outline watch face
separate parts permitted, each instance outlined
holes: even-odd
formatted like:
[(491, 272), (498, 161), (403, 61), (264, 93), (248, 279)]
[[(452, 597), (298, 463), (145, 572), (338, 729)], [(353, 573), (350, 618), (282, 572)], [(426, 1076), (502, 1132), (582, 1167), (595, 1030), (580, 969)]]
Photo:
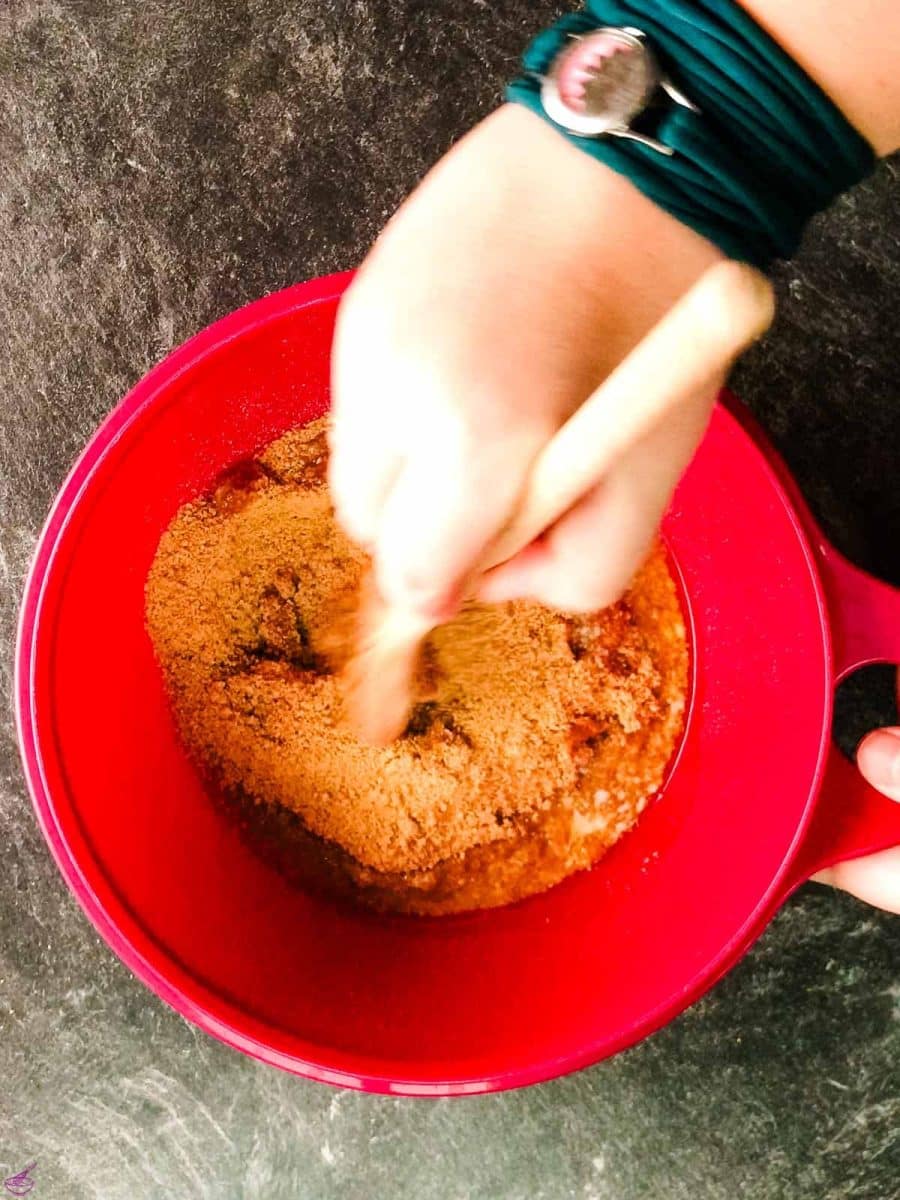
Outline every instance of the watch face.
[(649, 49), (635, 32), (612, 28), (603, 28), (572, 41), (556, 58), (542, 84), (541, 97), (544, 109), (554, 122), (575, 133), (594, 135), (625, 128), (644, 109), (660, 81), (659, 71)]

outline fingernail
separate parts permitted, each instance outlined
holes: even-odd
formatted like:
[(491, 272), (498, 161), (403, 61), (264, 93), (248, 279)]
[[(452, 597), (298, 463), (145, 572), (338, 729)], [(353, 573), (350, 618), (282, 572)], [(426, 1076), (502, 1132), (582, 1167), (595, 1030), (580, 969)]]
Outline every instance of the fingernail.
[(888, 728), (877, 731), (866, 738), (864, 743), (867, 769), (871, 777), (886, 786), (895, 787), (900, 786), (900, 728)]

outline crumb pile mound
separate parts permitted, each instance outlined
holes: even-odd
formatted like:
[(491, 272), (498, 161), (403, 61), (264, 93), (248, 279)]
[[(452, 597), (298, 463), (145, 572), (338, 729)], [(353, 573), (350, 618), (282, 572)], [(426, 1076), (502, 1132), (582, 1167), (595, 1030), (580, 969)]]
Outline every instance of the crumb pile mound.
[(217, 794), (226, 800), (255, 847), (303, 885), (355, 896), (378, 909), (433, 914), (500, 905), (538, 892), (596, 861), (634, 822), (660, 784), (682, 728), (688, 669), (686, 636), (675, 587), (660, 548), (656, 549), (621, 602), (595, 615), (572, 617), (529, 602), (473, 606), (431, 635), (424, 649), (406, 735), (385, 749), (359, 742), (346, 722), (341, 675), (351, 649), (355, 603), (368, 561), (336, 525), (325, 480), (327, 453), (324, 421), (290, 432), (222, 477), (212, 493), (182, 507), (161, 539), (145, 590), (147, 623), (182, 738)]

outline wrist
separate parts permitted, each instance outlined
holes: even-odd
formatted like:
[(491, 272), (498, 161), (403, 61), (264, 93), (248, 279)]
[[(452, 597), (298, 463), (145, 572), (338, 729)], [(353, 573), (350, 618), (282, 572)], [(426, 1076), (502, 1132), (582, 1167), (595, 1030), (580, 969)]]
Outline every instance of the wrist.
[(603, 338), (607, 351), (605, 369), (610, 369), (638, 342), (672, 304), (714, 263), (724, 257), (719, 248), (655, 204), (619, 173), (582, 153), (539, 117), (518, 105), (505, 104), (469, 136), (485, 139), (485, 151), (493, 158), (497, 153), (506, 164), (508, 205), (527, 197), (529, 209), (538, 210), (546, 226), (566, 231), (569, 274), (566, 283), (594, 296), (600, 291), (605, 312)]

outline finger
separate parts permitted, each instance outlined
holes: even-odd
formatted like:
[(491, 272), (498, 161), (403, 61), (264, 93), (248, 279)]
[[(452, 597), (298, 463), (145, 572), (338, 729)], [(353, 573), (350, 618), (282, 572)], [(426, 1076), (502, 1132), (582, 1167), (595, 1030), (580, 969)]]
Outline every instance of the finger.
[(403, 461), (399, 447), (384, 436), (384, 431), (376, 425), (361, 420), (355, 427), (342, 426), (340, 432), (334, 430), (330, 438), (329, 485), (338, 521), (351, 538), (368, 549), (373, 545), (387, 498), (401, 471)]
[(382, 348), (373, 341), (371, 326), (357, 316), (359, 303), (348, 305), (345, 299), (337, 326), (332, 361), (332, 405), (329, 435), (329, 484), (338, 521), (352, 538), (368, 548), (373, 543), (385, 501), (401, 469), (403, 458), (402, 443), (398, 433), (404, 428), (402, 397), (395, 385), (386, 395), (379, 395), (373, 382), (383, 376), (380, 364)]
[(813, 879), (817, 882), (828, 884), (850, 893), (862, 901), (889, 912), (900, 914), (900, 847), (894, 847), (863, 858), (843, 862), (818, 873)]
[(374, 552), (377, 584), (387, 603), (442, 620), (459, 605), (462, 586), (492, 540), (507, 521), (522, 490), (525, 475), (546, 434), (538, 429), (521, 429), (478, 443), (476, 434), (451, 418), (434, 421), (427, 435), (417, 438), (385, 503), (377, 533)]
[(857, 752), (857, 761), (860, 771), (871, 785), (891, 799), (900, 802), (900, 727), (890, 727), (870, 733), (861, 744)]
[(619, 488), (611, 481), (593, 490), (542, 538), (504, 566), (487, 575), (478, 593), (481, 599), (495, 602), (520, 597), (529, 597), (566, 612), (590, 612), (613, 603), (624, 591), (650, 545), (660, 510), (650, 511), (632, 504), (625, 488)]
[(485, 577), (478, 594), (490, 602), (527, 596), (564, 611), (593, 611), (614, 602), (624, 591), (646, 555), (673, 490), (705, 428), (717, 389), (712, 389), (667, 414), (658, 427), (630, 450), (605, 480), (578, 503), (542, 539)]

